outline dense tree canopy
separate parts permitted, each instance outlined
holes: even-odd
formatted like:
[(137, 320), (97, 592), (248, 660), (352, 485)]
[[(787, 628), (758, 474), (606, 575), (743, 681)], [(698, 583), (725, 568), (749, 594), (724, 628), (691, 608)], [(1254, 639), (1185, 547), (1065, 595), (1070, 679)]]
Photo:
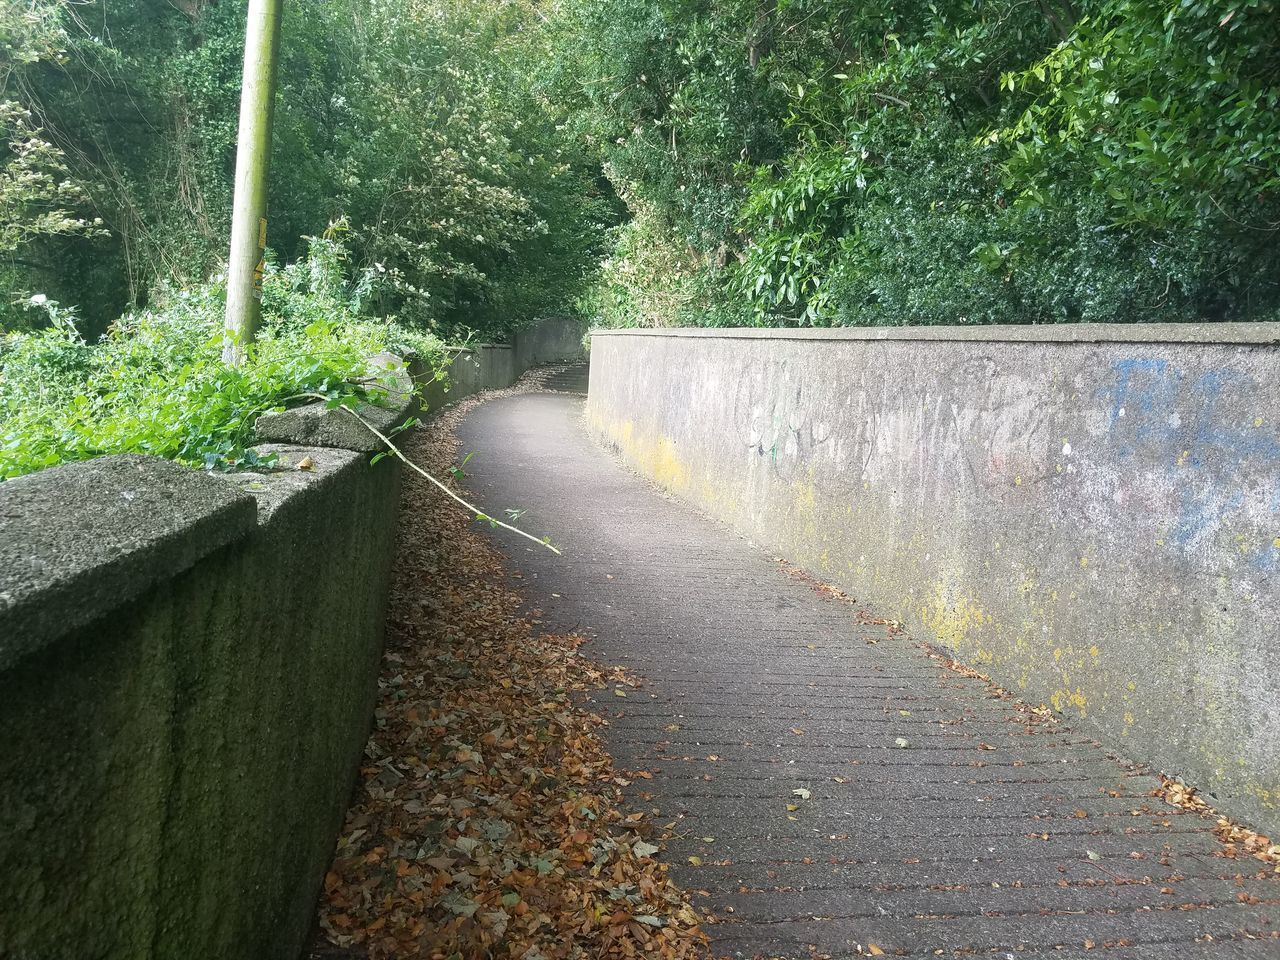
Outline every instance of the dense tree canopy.
[[(1280, 300), (1280, 16), (1274, 0), (896, 0), (870, 5), (828, 0), (288, 0), (271, 193), (271, 249), (282, 263), (303, 255), (306, 239), (338, 223), (355, 269), (383, 275), (374, 309), (446, 335), (497, 336), (539, 314), (578, 308), (609, 324), (861, 324), (1179, 320), (1273, 318)], [(14, 296), (35, 291), (79, 307), (81, 329), (92, 335), (163, 288), (206, 281), (226, 258), (244, 0), (15, 0), (0, 11), (0, 273)], [(3, 303), (7, 327), (30, 323), (31, 312)]]
[(613, 323), (870, 324), (1238, 319), (1276, 316), (1280, 285), (1280, 14), (1273, 0), (896, 0), (870, 5), (830, 0), (564, 0), (557, 14), (560, 90), (632, 210), (595, 301), (601, 316)]
[[(472, 331), (499, 337), (508, 327), (573, 302), (598, 259), (605, 221), (616, 215), (595, 159), (560, 129), (531, 86), (527, 64), (543, 56), (536, 10), (528, 4), (493, 0), (288, 0), (286, 10), (270, 200), (270, 246), (280, 260), (292, 260), (332, 222), (343, 221), (357, 266), (377, 266), (387, 277), (379, 307), (452, 336)], [(245, 8), (239, 0), (15, 0), (0, 11), (0, 127), (7, 136), (8, 175), (0, 183), (0, 256), (8, 255), (9, 286), (77, 304), (95, 332), (131, 304), (146, 303), (159, 283), (196, 283), (217, 272), (227, 252)]]

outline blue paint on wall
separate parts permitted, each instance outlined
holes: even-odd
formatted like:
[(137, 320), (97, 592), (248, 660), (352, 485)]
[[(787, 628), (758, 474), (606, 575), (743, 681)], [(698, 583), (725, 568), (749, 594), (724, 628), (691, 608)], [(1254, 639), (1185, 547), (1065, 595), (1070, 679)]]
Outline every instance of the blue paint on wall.
[[(1237, 369), (1209, 369), (1194, 377), (1160, 359), (1132, 357), (1113, 361), (1114, 383), (1103, 393), (1109, 402), (1108, 434), (1120, 461), (1132, 460), (1140, 447), (1154, 445), (1182, 454), (1176, 458), (1157, 459), (1167, 483), (1181, 489), (1179, 512), (1167, 535), (1169, 542), (1188, 552), (1199, 548), (1244, 509), (1258, 494), (1242, 487), (1248, 477), (1256, 478), (1251, 490), (1261, 492), (1255, 482), (1260, 472), (1272, 474), (1274, 491), (1265, 511), (1248, 511), (1254, 516), (1266, 512), (1277, 519), (1277, 529), (1252, 531), (1268, 545), (1251, 554), (1250, 565), (1269, 573), (1280, 568), (1280, 550), (1272, 542), (1280, 532), (1280, 444), (1273, 425), (1264, 425), (1224, 412), (1222, 399), (1237, 389), (1244, 395), (1257, 394), (1257, 383)], [(1177, 411), (1193, 410), (1194, 422), (1181, 422)]]

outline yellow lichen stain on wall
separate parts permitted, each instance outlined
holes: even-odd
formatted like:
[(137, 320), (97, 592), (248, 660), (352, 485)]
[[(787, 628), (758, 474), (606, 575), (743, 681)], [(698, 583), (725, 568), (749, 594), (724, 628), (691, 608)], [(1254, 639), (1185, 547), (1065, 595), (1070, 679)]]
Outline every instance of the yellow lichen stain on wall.
[(793, 485), (793, 507), (795, 517), (801, 527), (803, 538), (807, 540), (813, 540), (817, 535), (817, 522), (816, 491), (813, 481), (797, 482)]
[[(1006, 624), (996, 620), (986, 639), (986, 645), (997, 651), (992, 661), (998, 665), (1007, 660), (1017, 669), (1005, 668), (1002, 675), (1011, 676), (1022, 690), (1039, 690), (1055, 710), (1087, 716), (1091, 709), (1106, 712), (1118, 681), (1102, 668), (1105, 662), (1104, 643), (1100, 640), (1091, 643), (1086, 650), (1062, 641), (1056, 625), (1059, 618), (1059, 591), (1056, 586), (1039, 583), (1039, 571), (1028, 566), (1008, 571), (1019, 602), (1020, 622)], [(1069, 676), (1068, 668), (1079, 676)]]
[(654, 439), (638, 435), (632, 420), (619, 421), (609, 421), (593, 416), (591, 420), (593, 426), (607, 437), (621, 452), (624, 458), (657, 483), (675, 492), (685, 492), (690, 485), (691, 470), (680, 456), (674, 442), (666, 435), (659, 435)]
[(1088, 700), (1082, 689), (1077, 686), (1074, 690), (1069, 687), (1070, 679), (1064, 671), (1062, 678), (1064, 685), (1050, 694), (1049, 702), (1056, 712), (1065, 712), (1070, 708), (1075, 708), (1081, 717), (1087, 716), (1088, 706)]
[(979, 653), (982, 649), (978, 636), (984, 625), (991, 620), (976, 603), (964, 596), (948, 600), (945, 584), (936, 585), (926, 598), (925, 605), (918, 610), (921, 620), (939, 642), (957, 652), (973, 655)]
[(688, 485), (689, 471), (678, 455), (673, 441), (665, 436), (659, 436), (651, 451), (647, 451), (642, 463), (644, 470), (660, 484), (674, 490), (681, 490)]
[(1245, 785), (1245, 792), (1255, 797), (1264, 808), (1275, 809), (1280, 806), (1280, 785), (1270, 788), (1265, 788), (1258, 784), (1250, 782)]

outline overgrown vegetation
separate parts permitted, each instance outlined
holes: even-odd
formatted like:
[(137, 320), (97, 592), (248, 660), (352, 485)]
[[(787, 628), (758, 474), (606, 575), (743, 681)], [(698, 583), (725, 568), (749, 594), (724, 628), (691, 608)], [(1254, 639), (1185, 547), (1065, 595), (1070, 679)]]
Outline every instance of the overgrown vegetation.
[[(304, 238), (345, 217), (354, 268), (375, 267), (385, 276), (375, 309), (450, 339), (475, 333), (500, 340), (514, 327), (572, 303), (600, 254), (604, 225), (614, 214), (593, 157), (559, 128), (528, 77), (527, 65), (546, 56), (537, 10), (516, 0), (302, 0), (286, 4), (269, 206), (269, 244), (283, 263), (305, 255)], [(147, 306), (159, 290), (207, 281), (226, 257), (245, 18), (244, 0), (13, 0), (0, 7), (0, 271), (11, 290), (41, 293), (78, 307), (82, 330), (91, 340), (130, 306)], [(30, 314), (12, 307), (2, 322), (11, 328), (30, 322)]]
[(562, 62), (552, 76), (584, 135), (599, 148), (631, 212), (593, 304), (605, 323), (804, 325), (1273, 319), (1280, 301), (1280, 14), (1273, 0), (909, 0), (871, 6), (816, 0), (564, 0), (556, 18)]
[[(229, 216), (245, 4), (239, 0), (14, 0), (0, 8), (0, 283), (0, 329), (10, 330), (0, 357), (0, 477), (103, 452), (139, 449), (202, 464), (239, 464), (245, 456), (249, 412), (358, 375), (363, 351), (422, 336), (501, 339), (524, 322), (573, 306), (608, 325), (804, 325), (1266, 319), (1280, 316), (1280, 14), (1272, 0), (901, 0), (869, 7), (824, 0), (461, 0), (303, 0), (287, 3), (270, 202), (270, 242), (278, 263), (268, 289), (268, 329), (247, 370), (223, 370), (214, 351)], [(308, 253), (306, 239), (333, 225), (330, 240)]]
[(376, 299), (379, 275), (366, 270), (354, 284), (344, 279), (344, 249), (335, 240), (313, 240), (310, 256), (282, 269), (270, 268), (264, 281), (264, 329), (241, 367), (231, 368), (221, 361), (224, 288), (216, 281), (156, 294), (154, 306), (125, 315), (96, 343), (88, 343), (77, 330), (73, 313), (39, 295), (28, 302), (27, 308), (41, 313), (50, 323), (35, 332), (7, 335), (0, 343), (0, 480), (61, 463), (112, 453), (144, 452), (211, 469), (261, 465), (252, 449), (254, 420), (265, 411), (319, 395), (341, 404), (362, 397), (377, 401), (377, 387), (369, 384), (368, 358), (383, 350), (417, 354), (433, 367), (441, 367), (442, 346), (436, 338), (404, 325), (370, 315), (367, 304)]
[(435, 349), (441, 340), (502, 340), (524, 323), (570, 308), (589, 282), (618, 207), (594, 157), (556, 122), (525, 67), (545, 55), (538, 11), (513, 0), (305, 0), (287, 3), (271, 179), (269, 240), (276, 263), (267, 281), (264, 332), (243, 369), (225, 369), (217, 355), (235, 152), (245, 17), (243, 0), (15, 0), (0, 7), (0, 285), (0, 480), (68, 460), (133, 450), (221, 468), (251, 463), (253, 416), (293, 397), (359, 392), (367, 355), (388, 348)]

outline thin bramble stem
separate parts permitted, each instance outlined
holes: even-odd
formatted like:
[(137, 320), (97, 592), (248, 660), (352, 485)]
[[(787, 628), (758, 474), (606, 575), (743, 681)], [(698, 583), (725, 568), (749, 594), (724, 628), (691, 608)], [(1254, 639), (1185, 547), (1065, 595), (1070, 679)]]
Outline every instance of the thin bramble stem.
[[(538, 538), (518, 528), (494, 518), (459, 496), (444, 483), (406, 457), (396, 444), (348, 405), (342, 403), (341, 408), (349, 413), (367, 429), (380, 439), (398, 459), (433, 484), (452, 499), (472, 513), (479, 519), (514, 533), (544, 547), (557, 555), (562, 555), (560, 550), (544, 539)], [(320, 395), (316, 395), (318, 399), (329, 399)]]

